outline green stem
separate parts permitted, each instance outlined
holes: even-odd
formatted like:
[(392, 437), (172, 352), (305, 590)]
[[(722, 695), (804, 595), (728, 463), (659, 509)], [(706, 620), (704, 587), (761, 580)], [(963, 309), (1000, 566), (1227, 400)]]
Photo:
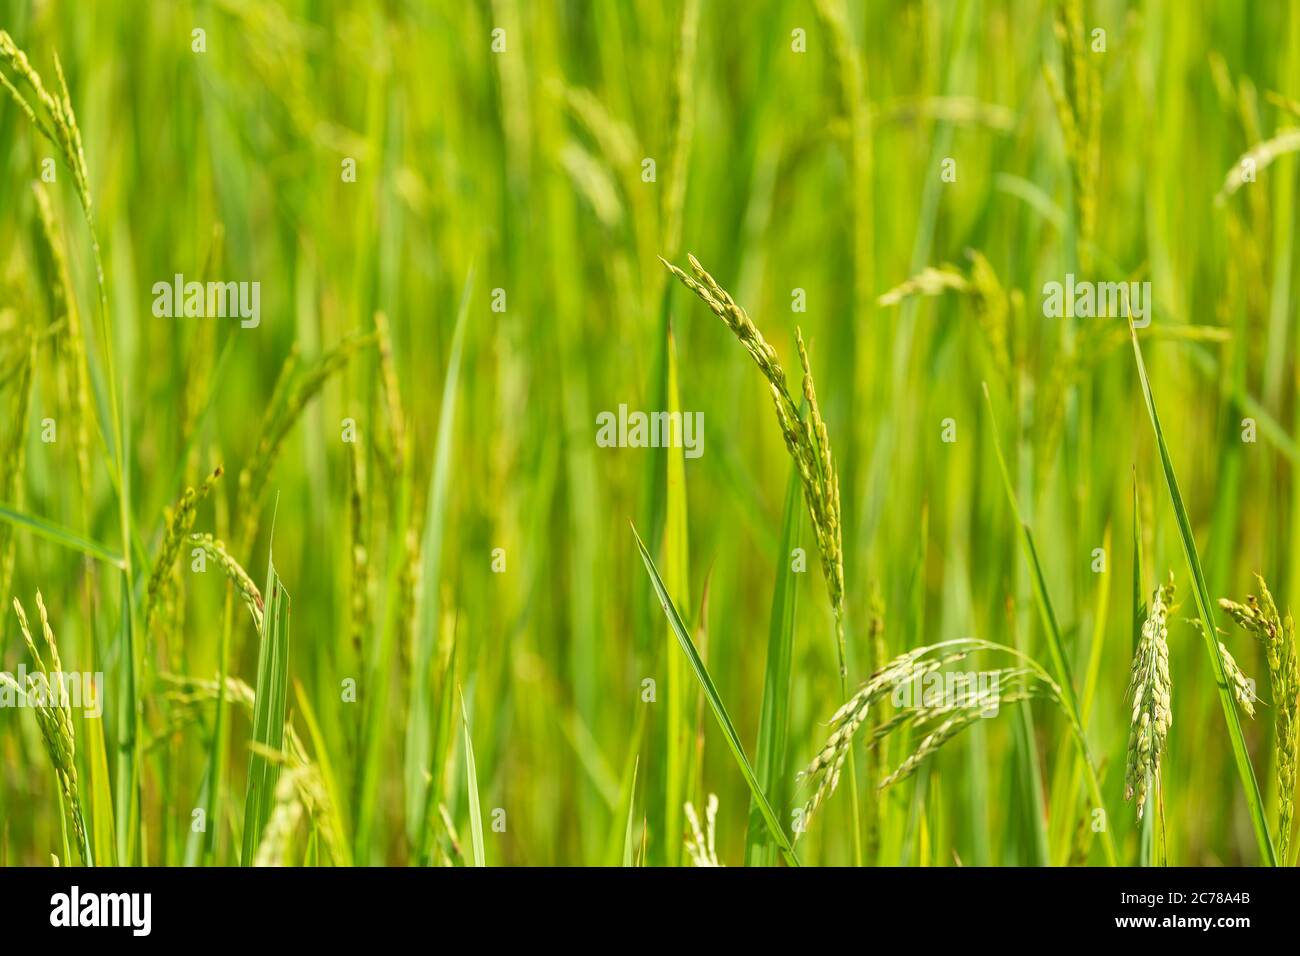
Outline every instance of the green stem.
[[(860, 802), (854, 752), (851, 746), (847, 758), (847, 767), (852, 818), (853, 848), (854, 865), (858, 867), (863, 866)], [(848, 687), (846, 641), (844, 631), (842, 611), (838, 609), (835, 613), (839, 675), (841, 691), (841, 700), (848, 700), (850, 695)]]

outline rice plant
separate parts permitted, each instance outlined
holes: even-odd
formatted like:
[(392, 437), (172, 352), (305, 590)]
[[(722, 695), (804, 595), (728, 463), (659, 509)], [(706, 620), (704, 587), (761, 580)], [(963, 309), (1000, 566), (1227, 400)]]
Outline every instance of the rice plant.
[(59, 787), (61, 810), (72, 823), (72, 833), (63, 832), (63, 860), (70, 860), (69, 844), (75, 848), (82, 865), (93, 865), (76, 764), (76, 736), (72, 720), (72, 711), (64, 679), (65, 673), (44, 601), (38, 590), (36, 600), (48, 665), (44, 660), (33, 637), (23, 605), (18, 598), (13, 598), (13, 606), (28, 653), (37, 670), (28, 674), (25, 686), (20, 686), (9, 673), (0, 673), (0, 690), (13, 692), (6, 706), (12, 707), (20, 699), (23, 706), (32, 708)]
[[(1239, 626), (1257, 640), (1265, 652), (1273, 707), (1274, 753), (1278, 799), (1277, 832), (1278, 854), (1283, 864), (1288, 862), (1293, 821), (1296, 778), (1297, 710), (1300, 706), (1300, 671), (1297, 666), (1294, 626), (1290, 613), (1281, 618), (1271, 593), (1261, 576), (1255, 575), (1260, 594), (1248, 596), (1244, 605), (1222, 597), (1218, 604)], [(1231, 660), (1225, 653), (1225, 664)]]
[[(1291, 614), (1300, 590), (1300, 404), (1296, 400), (1300, 17), (1294, 5), (1027, 0), (1010, 3), (517, 3), (324, 4), (287, 0), (187, 5), (0, 1), (0, 607), (0, 863), (177, 866), (1293, 866), (1300, 683)], [(45, 692), (64, 665), (95, 687), (79, 704)]]
[(1159, 781), (1161, 759), (1172, 722), (1167, 619), (1173, 596), (1173, 587), (1172, 583), (1160, 586), (1152, 596), (1149, 613), (1133, 660), (1127, 698), (1131, 703), (1130, 729), (1124, 798), (1131, 801), (1136, 793), (1137, 818), (1142, 818), (1151, 781)]

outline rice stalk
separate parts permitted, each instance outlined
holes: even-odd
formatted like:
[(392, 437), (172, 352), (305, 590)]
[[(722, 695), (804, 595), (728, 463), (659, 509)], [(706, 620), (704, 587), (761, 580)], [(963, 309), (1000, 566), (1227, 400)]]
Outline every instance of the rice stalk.
[(1042, 685), (1031, 684), (1010, 693), (979, 694), (974, 697), (969, 705), (939, 710), (925, 716), (928, 721), (916, 749), (900, 763), (898, 767), (880, 782), (879, 788), (884, 789), (911, 776), (923, 762), (933, 756), (950, 740), (977, 720), (989, 716), (990, 708), (1033, 699), (1044, 694)]
[(450, 853), (443, 852), (446, 865), (457, 866), (463, 866), (467, 865), (461, 845), (461, 841), (456, 827), (449, 811), (444, 802), (439, 802), (437, 807), (438, 815), (444, 827), (450, 849)]
[(291, 599), (274, 566), (273, 556), (269, 555), (265, 587), (266, 605), (259, 640), (252, 733), (252, 742), (261, 747), (250, 747), (246, 786), (241, 865), (247, 866), (253, 863), (264, 826), (269, 819), (277, 783), (281, 774), (281, 760), (271, 758), (268, 753), (275, 752), (277, 757), (286, 750), (287, 699), (290, 659)]
[(673, 120), (668, 183), (663, 195), (664, 249), (669, 256), (676, 256), (680, 247), (690, 153), (694, 127), (694, 110), (690, 99), (693, 88), (700, 8), (700, 0), (684, 0), (669, 114)]
[[(294, 830), (286, 816), (289, 812), (286, 805), (294, 801), (316, 821), (328, 852), (336, 864), (345, 865), (351, 861), (337, 805), (324, 781), (321, 765), (310, 757), (303, 740), (289, 720), (284, 725), (285, 751), (281, 753), (250, 742), (249, 747), (267, 759), (288, 765), (276, 788), (271, 820), (263, 830), (263, 840), (274, 839), (278, 845), (267, 851), (261, 843), (253, 865), (277, 865), (269, 860), (282, 860), (287, 838)], [(159, 742), (168, 734), (201, 722), (203, 708), (217, 703), (220, 685), (218, 680), (164, 673), (159, 676), (168, 688), (165, 698), (171, 710), (170, 720), (165, 732), (158, 736)], [(253, 688), (237, 677), (229, 676), (224, 681), (224, 699), (238, 705), (251, 720), (255, 711), (256, 694)], [(291, 779), (292, 795), (283, 788), (285, 778)], [(275, 822), (277, 810), (281, 815), (279, 822)]]
[(264, 827), (253, 865), (257, 867), (283, 866), (287, 864), (293, 836), (303, 815), (303, 804), (299, 791), (298, 778), (304, 773), (300, 767), (283, 773), (275, 788), (273, 804), (269, 819)]
[(868, 308), (874, 281), (874, 242), (872, 218), (872, 194), (873, 164), (871, 131), (872, 117), (867, 92), (867, 74), (865, 60), (853, 37), (849, 22), (849, 12), (843, 0), (815, 0), (814, 9), (822, 27), (829, 37), (830, 60), (836, 82), (840, 111), (848, 127), (849, 155), (849, 187), (852, 206), (851, 228), (853, 255), (853, 306), (855, 315), (863, 315)]
[(339, 371), (353, 355), (376, 340), (373, 334), (348, 336), (297, 378), (293, 374), (296, 368), (296, 352), (291, 352), (274, 390), (263, 421), (258, 444), (253, 455), (240, 473), (237, 511), (244, 515), (239, 551), (245, 554), (252, 548), (260, 522), (260, 509), (257, 504), (288, 434), (312, 398), (316, 396), (332, 375)]
[[(773, 594), (765, 662), (765, 673), (754, 765), (759, 787), (779, 806), (785, 805), (786, 775), (791, 698), (793, 685), (795, 629), (798, 600), (798, 576), (785, 556), (791, 554), (802, 533), (803, 510), (801, 502), (801, 484), (796, 466), (792, 462), (786, 488), (780, 544), (777, 550), (777, 575)], [(757, 799), (751, 798), (746, 841), (745, 866), (774, 866), (777, 859), (776, 847), (768, 838)]]
[(1269, 830), (1260, 789), (1237, 713), (1237, 705), (1229, 686), (1217, 640), (1211, 601), (1201, 564), (1189, 515), (1179, 487), (1135, 329), (1130, 321), (1129, 329), (1140, 386), (1158, 451), (1171, 504), (1174, 511), (1185, 560), (1190, 573), (1203, 637), (1216, 680), (1216, 686), (1239, 778), (1242, 785), (1261, 858), (1270, 866), (1278, 865), (1276, 847)]
[(1173, 597), (1174, 589), (1171, 577), (1170, 582), (1157, 588), (1153, 595), (1148, 615), (1131, 664), (1130, 679), (1125, 697), (1131, 704), (1130, 733), (1127, 754), (1125, 799), (1130, 800), (1137, 794), (1137, 817), (1142, 819), (1150, 782), (1159, 778), (1160, 762), (1172, 721), (1170, 705), (1171, 685), (1168, 665), (1167, 616)]
[[(816, 395), (809, 359), (800, 328), (796, 328), (796, 341), (803, 375), (802, 390), (808, 409), (806, 418), (790, 392), (780, 359), (747, 314), (690, 253), (688, 259), (694, 278), (661, 257), (661, 261), (686, 287), (700, 297), (742, 343), (769, 384), (777, 418), (789, 452), (799, 473), (835, 620), (836, 644), (841, 696), (848, 697), (848, 672), (844, 621), (846, 608), (840, 514), (840, 493), (827, 430)], [(850, 789), (855, 863), (861, 864), (862, 839), (856, 776), (850, 752)]]
[(800, 866), (799, 859), (758, 781), (725, 705), (652, 559), (634, 526), (633, 533), (639, 552), (662, 608), (695, 675), (702, 688), (726, 742), (770, 832), (787, 864), (794, 866)]
[(591, 90), (556, 82), (554, 86), (570, 113), (582, 128), (589, 134), (610, 168), (621, 171), (626, 181), (644, 153), (635, 133), (629, 125), (613, 116), (597, 96)]
[(91, 408), (88, 359), (80, 315), (63, 244), (60, 240), (49, 193), (41, 182), (35, 181), (32, 185), (38, 215), (40, 246), (47, 261), (52, 281), (47, 283), (50, 293), (52, 319), (66, 319), (65, 333), (62, 338), (72, 372), (71, 402), (74, 422), (74, 439), (78, 481), (82, 502), (83, 524), (88, 524), (91, 488), (89, 420)]
[(1007, 646), (969, 637), (918, 647), (900, 654), (873, 674), (829, 720), (831, 731), (824, 745), (798, 778), (814, 788), (801, 809), (804, 831), (820, 806), (835, 789), (853, 743), (875, 709), (909, 686), (920, 689), (932, 675), (940, 675), (947, 666), (962, 661), (978, 650), (1006, 653), (1021, 663), (987, 673), (988, 686), (971, 690), (968, 682), (957, 686), (965, 689), (934, 701), (927, 690), (880, 722), (868, 737), (868, 746), (875, 747), (895, 731), (910, 726), (922, 735), (914, 751), (877, 785), (882, 790), (906, 778), (974, 720), (997, 712), (1003, 704), (1040, 697), (1050, 699), (1063, 707), (1058, 686), (1038, 663)]
[[(23, 494), (22, 478), (25, 468), (29, 413), (34, 389), (34, 373), (36, 362), (36, 338), (28, 335), (25, 353), (19, 360), (9, 405), (10, 432), (0, 437), (0, 503), (7, 502), (21, 507)], [(0, 522), (0, 600), (8, 598), (13, 576), (16, 546), (13, 526), (7, 522)]]
[[(432, 465), (429, 472), (418, 561), (411, 564), (419, 569), (417, 597), (408, 622), (411, 641), (408, 660), (402, 661), (407, 673), (419, 675), (418, 679), (410, 681), (405, 739), (403, 745), (403, 783), (408, 839), (425, 851), (426, 843), (442, 770), (441, 764), (431, 762), (442, 732), (449, 732), (452, 717), (450, 683), (443, 684), (441, 707), (435, 707), (432, 676), (437, 661), (439, 629), (452, 606), (442, 592), (442, 555), (449, 501), (453, 451), (469, 305), (474, 287), (474, 267), (468, 269), (458, 307), (443, 383)], [(448, 681), (455, 672), (446, 670), (443, 678)], [(408, 519), (408, 527), (415, 524), (415, 512)]]
[(878, 123), (912, 123), (922, 120), (946, 123), (959, 126), (981, 126), (999, 133), (1009, 133), (1014, 129), (1017, 119), (1016, 113), (1007, 107), (966, 96), (926, 96), (894, 99), (881, 108)]
[(1272, 138), (1255, 144), (1242, 155), (1225, 176), (1224, 182), (1215, 198), (1216, 205), (1221, 205), (1247, 182), (1247, 168), (1253, 176), (1265, 169), (1281, 156), (1300, 151), (1300, 130), (1289, 129)]
[(708, 793), (705, 810), (706, 820), (702, 829), (697, 811), (690, 801), (685, 802), (684, 811), (690, 830), (685, 840), (686, 851), (694, 867), (718, 867), (722, 866), (718, 859), (715, 846), (716, 822), (719, 801), (716, 793)]
[(973, 285), (956, 266), (945, 264), (939, 267), (926, 267), (921, 272), (877, 297), (877, 305), (884, 307), (890, 307), (901, 303), (904, 299), (916, 296), (934, 297), (952, 291), (963, 294), (972, 294)]
[[(0, 66), (7, 66), (36, 100), (29, 100), (13, 81), (0, 68), (0, 85), (5, 88), (21, 110), (43, 136), (53, 144), (73, 177), (73, 182), (89, 232), (99, 300), (99, 332), (107, 363), (107, 375), (112, 427), (112, 441), (106, 429), (100, 428), (108, 448), (114, 451), (119, 495), (119, 513), (124, 542), (130, 539), (129, 503), (123, 498), (122, 489), (126, 487), (122, 435), (122, 423), (108, 322), (109, 308), (102, 256), (95, 226), (94, 208), (81, 135), (59, 58), (54, 58), (55, 73), (58, 81), (58, 94), (51, 93), (25, 54), (6, 31), (0, 29)], [(124, 546), (124, 554), (129, 568), (129, 548)]]
[(1043, 64), (1043, 72), (1062, 130), (1073, 185), (1072, 198), (1079, 238), (1079, 258), (1084, 269), (1088, 270), (1097, 214), (1097, 194), (1100, 164), (1100, 122), (1101, 84), (1099, 71), (1084, 46), (1083, 0), (1062, 0), (1057, 5), (1054, 30), (1061, 48), (1062, 74), (1059, 78), (1047, 64)]
[[(839, 488), (826, 427), (817, 400), (809, 362), (801, 331), (796, 331), (800, 362), (803, 372), (803, 394), (809, 405), (808, 419), (804, 420), (787, 384), (786, 375), (777, 355), (747, 314), (701, 265), (693, 255), (688, 255), (694, 278), (665, 260), (664, 264), (685, 286), (697, 295), (719, 316), (745, 347), (769, 383), (777, 416), (787, 447), (799, 470), (806, 502), (812, 522), (833, 611), (841, 630), (845, 606), (844, 572), (841, 540)], [(839, 661), (841, 678), (848, 674), (842, 648)]]
[(342, 835), (337, 826), (337, 816), (318, 766), (301, 755), (287, 754), (250, 742), (250, 749), (268, 760), (285, 765), (274, 791), (272, 805), (253, 860), (253, 867), (269, 867), (291, 865), (289, 855), (293, 845), (293, 838), (305, 814), (317, 826), (325, 846), (336, 864), (345, 866), (348, 861)]
[(1010, 340), (1012, 297), (1003, 286), (987, 257), (977, 250), (967, 249), (966, 256), (972, 261), (968, 274), (953, 264), (945, 263), (938, 267), (928, 267), (878, 297), (876, 303), (884, 308), (894, 306), (913, 296), (933, 297), (952, 292), (968, 297), (973, 304), (976, 317), (986, 338), (995, 369), (1004, 383), (1011, 383), (1014, 357)]
[[(100, 420), (100, 434), (113, 464), (119, 527), (122, 545), (122, 625), (119, 630), (117, 651), (122, 662), (122, 685), (125, 690), (118, 701), (116, 719), (119, 744), (116, 758), (118, 860), (125, 863), (130, 856), (140, 829), (139, 773), (136, 762), (140, 705), (136, 678), (137, 656), (135, 645), (136, 610), (132, 562), (133, 520), (129, 498), (130, 474), (127, 457), (131, 446), (121, 405), (114, 359), (107, 286), (82, 140), (59, 57), (55, 56), (54, 67), (58, 85), (57, 95), (50, 92), (28, 59), (5, 30), (0, 30), (0, 83), (39, 132), (53, 144), (71, 173), (88, 231), (98, 295), (99, 340), (104, 356), (104, 376), (108, 398), (108, 420)], [(17, 84), (21, 84), (35, 99), (29, 101)], [(5, 74), (5, 66), (15, 75), (16, 81)]]
[(624, 214), (623, 205), (614, 178), (604, 164), (577, 142), (570, 141), (561, 148), (559, 158), (574, 188), (583, 195), (603, 227), (612, 234), (622, 225)]
[[(73, 174), (76, 191), (88, 218), (91, 214), (92, 206), (86, 163), (79, 130), (71, 104), (59, 59), (55, 56), (55, 68), (59, 83), (60, 95), (51, 94), (23, 51), (19, 49), (8, 32), (0, 29), (0, 65), (7, 66), (35, 98), (35, 103), (27, 99), (10, 78), (0, 70), (0, 82), (34, 126), (58, 149), (66, 165)], [(47, 118), (42, 120), (42, 110)]]
[(25, 610), (17, 597), (13, 598), (13, 607), (18, 618), (21, 632), (37, 671), (27, 675), (27, 686), (22, 689), (8, 673), (0, 672), (0, 682), (17, 694), (24, 697), (33, 710), (60, 787), (65, 807), (71, 818), (78, 852), (84, 865), (94, 865), (80, 799), (76, 761), (76, 738), (72, 720), (71, 707), (63, 683), (63, 667), (42, 594), (37, 590), (36, 599), (44, 643), (51, 663), (48, 668), (32, 636)]
[[(228, 338), (219, 357), (216, 348), (219, 324), (205, 322), (198, 325), (191, 339), (185, 375), (185, 383), (181, 397), (180, 434), (186, 438), (181, 464), (186, 470), (186, 481), (192, 483), (198, 479), (192, 470), (190, 450), (196, 442), (202, 439), (200, 428), (215, 398), (214, 387), (235, 340)], [(202, 273), (205, 282), (221, 274), (223, 260), (225, 233), (224, 223), (218, 221), (213, 224)]]
[[(1254, 704), (1259, 698), (1254, 690), (1254, 683), (1244, 672), (1226, 646), (1219, 640), (1218, 649), (1223, 662), (1225, 674), (1230, 691), (1240, 710), (1253, 719), (1255, 715)], [(1201, 622), (1197, 619), (1183, 618), (1186, 623), (1200, 630)]]
[(851, 751), (853, 739), (868, 717), (871, 707), (891, 693), (895, 685), (904, 683), (914, 677), (942, 667), (943, 661), (918, 662), (931, 648), (919, 647), (899, 655), (871, 676), (832, 716), (828, 722), (832, 729), (822, 748), (798, 777), (815, 785), (813, 792), (803, 805), (802, 830), (806, 830), (821, 803), (836, 789), (846, 757)]
[(470, 725), (462, 690), (458, 686), (463, 732), (463, 754), (466, 776), (467, 807), (470, 819), (471, 847), (474, 867), (486, 867), (479, 788)]
[(1244, 605), (1224, 598), (1219, 600), (1219, 606), (1246, 631), (1254, 636), (1264, 648), (1274, 706), (1274, 749), (1279, 800), (1278, 821), (1278, 857), (1283, 866), (1289, 862), (1290, 842), (1294, 810), (1297, 732), (1300, 727), (1300, 668), (1298, 664), (1293, 620), (1290, 613), (1283, 619), (1262, 576), (1255, 575), (1261, 594), (1248, 596)]
[[(506, 175), (507, 187), (513, 196), (526, 195), (531, 167), (530, 138), (533, 128), (529, 77), (524, 57), (516, 54), (494, 57), (500, 92), (500, 106), (506, 150)], [(507, 31), (507, 36), (520, 37), (523, 33), (521, 14), (517, 0), (491, 0), (490, 7), (493, 21)]]
[[(238, 677), (226, 676), (224, 686), (216, 679), (208, 679), (163, 672), (158, 677), (169, 688), (165, 693), (165, 699), (174, 711), (174, 727), (183, 727), (200, 719), (200, 706), (216, 702), (220, 694), (224, 694), (224, 699), (243, 708), (251, 715), (256, 694), (252, 687)], [(301, 741), (291, 727), (286, 731), (290, 752), (306, 754)]]
[(243, 600), (251, 615), (258, 633), (262, 630), (265, 605), (260, 591), (249, 575), (227, 549), (224, 543), (209, 533), (191, 533), (188, 538), (192, 545), (202, 549), (208, 558), (216, 562)]
[(401, 394), (393, 354), (393, 343), (390, 325), (386, 313), (379, 311), (374, 314), (375, 333), (380, 363), (381, 382), (386, 415), (385, 419), (387, 440), (383, 453), (390, 476), (395, 481), (401, 476), (409, 449), (409, 441), (401, 401)]
[(206, 499), (216, 482), (224, 474), (222, 466), (218, 466), (202, 483), (198, 489), (188, 487), (174, 506), (164, 510), (166, 529), (157, 559), (151, 573), (146, 594), (145, 617), (147, 632), (152, 630), (160, 605), (169, 596), (176, 562), (184, 542), (191, 530), (196, 519), (199, 505)]
[(1224, 644), (1219, 641), (1219, 650), (1223, 659), (1224, 667), (1232, 692), (1242, 710), (1251, 718), (1255, 717), (1254, 706), (1255, 697), (1252, 687), (1252, 682), (1244, 673)]
[(1290, 114), (1300, 120), (1300, 102), (1294, 99), (1283, 95), (1274, 91), (1267, 91), (1265, 95), (1266, 100), (1285, 112)]
[(357, 666), (363, 662), (363, 639), (369, 630), (370, 608), (369, 571), (370, 566), (366, 530), (366, 492), (364, 463), (359, 444), (354, 442), (349, 445), (350, 453), (350, 485), (349, 502), (351, 553), (350, 569), (351, 573), (350, 639)]

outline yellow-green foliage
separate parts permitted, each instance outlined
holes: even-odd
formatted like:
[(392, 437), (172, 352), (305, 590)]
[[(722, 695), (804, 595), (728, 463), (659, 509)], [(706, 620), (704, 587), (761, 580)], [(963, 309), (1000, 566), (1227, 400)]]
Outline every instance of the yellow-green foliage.
[[(101, 712), (0, 708), (0, 857), (10, 863), (467, 865), (568, 864), (1246, 864), (1295, 861), (1296, 657), (1288, 609), (1300, 597), (1300, 446), (1296, 252), (1300, 14), (1295, 3), (879, 0), (326, 3), (298, 0), (168, 3), (0, 0), (0, 600), (40, 593), (64, 665), (104, 674)], [(597, 444), (597, 417), (620, 410), (700, 417), (702, 451)], [(1148, 325), (1045, 309), (1046, 284), (1150, 283)], [(899, 703), (894, 692), (913, 671), (999, 675), (998, 718), (986, 698)], [(197, 282), (204, 301), (257, 282), (258, 323), (157, 307), (155, 286)], [(8, 612), (0, 649), (9, 694), (33, 658)], [(1150, 587), (1174, 570), (1182, 613)]]

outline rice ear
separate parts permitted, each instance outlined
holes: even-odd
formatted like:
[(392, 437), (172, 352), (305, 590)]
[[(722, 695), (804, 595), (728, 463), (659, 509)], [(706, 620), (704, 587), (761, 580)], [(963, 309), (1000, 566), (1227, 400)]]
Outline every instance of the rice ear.
[(1150, 781), (1159, 777), (1161, 758), (1172, 722), (1170, 705), (1171, 685), (1169, 674), (1167, 634), (1167, 616), (1173, 596), (1173, 587), (1172, 583), (1157, 588), (1153, 595), (1147, 620), (1144, 625), (1131, 666), (1130, 679), (1125, 699), (1131, 705), (1130, 726), (1125, 784), (1125, 800), (1136, 798), (1137, 813), (1139, 820), (1143, 815)]

